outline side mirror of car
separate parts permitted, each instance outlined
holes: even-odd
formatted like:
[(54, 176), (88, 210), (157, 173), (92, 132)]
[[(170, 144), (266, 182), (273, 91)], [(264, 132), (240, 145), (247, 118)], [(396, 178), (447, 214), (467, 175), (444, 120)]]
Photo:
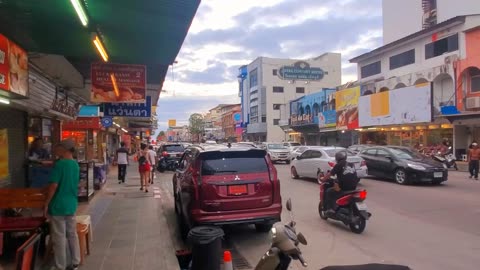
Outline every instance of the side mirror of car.
[(393, 161), (393, 157), (391, 156), (385, 156), (385, 158), (391, 161), (392, 163)]
[(301, 160), (303, 158), (300, 156), (298, 156), (294, 159)]

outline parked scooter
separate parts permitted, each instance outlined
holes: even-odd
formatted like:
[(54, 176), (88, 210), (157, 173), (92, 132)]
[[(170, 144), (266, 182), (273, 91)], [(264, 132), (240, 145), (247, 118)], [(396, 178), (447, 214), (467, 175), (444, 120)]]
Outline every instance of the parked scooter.
[(175, 171), (175, 170), (177, 167), (178, 161), (171, 159), (161, 158), (158, 163), (157, 168), (158, 171), (163, 173), (164, 172), (168, 170), (169, 171)]
[(296, 223), (294, 220), (292, 212), (292, 204), (291, 199), (287, 200), (286, 207), (290, 214), (291, 220), (288, 224), (283, 224), (280, 222), (275, 223), (272, 228), (270, 234), (272, 238), (272, 243), (270, 248), (262, 257), (255, 268), (255, 270), (287, 270), (292, 260), (298, 260), (305, 267), (309, 266), (302, 256), (302, 253), (299, 247), (299, 244), (307, 245), (307, 242), (302, 233), (296, 233)]
[(456, 159), (453, 153), (451, 145), (446, 152), (447, 153), (443, 154), (439, 151), (435, 154), (432, 155), (432, 159), (442, 163), (446, 165), (447, 168), (455, 168), (455, 170), (459, 170), (458, 169), (456, 162)]
[[(319, 214), (322, 219), (326, 220), (329, 218), (342, 222), (347, 226), (349, 226), (352, 232), (359, 234), (365, 230), (366, 226), (366, 221), (371, 217), (371, 213), (369, 213), (366, 203), (364, 202), (367, 196), (367, 190), (357, 190), (345, 192), (341, 198), (336, 201), (337, 209), (334, 214), (328, 215), (324, 206), (325, 204), (325, 195), (327, 189), (333, 187), (336, 179), (335, 177), (331, 177), (327, 182), (319, 182), (320, 186), (320, 199), (318, 207)], [(321, 172), (319, 178), (323, 176)]]

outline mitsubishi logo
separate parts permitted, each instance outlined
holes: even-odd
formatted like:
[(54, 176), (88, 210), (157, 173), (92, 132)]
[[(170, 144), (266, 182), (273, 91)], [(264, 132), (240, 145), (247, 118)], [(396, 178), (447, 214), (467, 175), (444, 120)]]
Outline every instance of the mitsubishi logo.
[(234, 179), (234, 181), (237, 181), (241, 180), (239, 176), (237, 174)]

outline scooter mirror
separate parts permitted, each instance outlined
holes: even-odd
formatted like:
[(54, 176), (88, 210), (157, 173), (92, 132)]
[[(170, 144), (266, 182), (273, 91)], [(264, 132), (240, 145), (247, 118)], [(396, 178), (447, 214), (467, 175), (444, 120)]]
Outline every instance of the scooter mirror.
[(298, 241), (302, 244), (305, 245), (307, 245), (307, 241), (303, 234), (302, 233), (298, 233), (297, 236)]
[(290, 198), (289, 198), (286, 203), (286, 207), (288, 211), (292, 211), (292, 202)]

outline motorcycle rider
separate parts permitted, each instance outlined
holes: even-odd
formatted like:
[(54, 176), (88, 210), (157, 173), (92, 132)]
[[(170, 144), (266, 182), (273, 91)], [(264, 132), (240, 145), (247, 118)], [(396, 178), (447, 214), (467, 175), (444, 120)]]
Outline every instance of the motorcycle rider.
[(325, 209), (327, 209), (326, 213), (330, 215), (335, 213), (336, 209), (336, 200), (340, 198), (344, 191), (350, 191), (355, 190), (359, 181), (356, 171), (352, 164), (347, 163), (347, 151), (338, 151), (335, 155), (336, 164), (331, 171), (328, 172), (320, 181), (325, 182), (329, 180), (331, 176), (336, 176), (335, 185), (327, 190), (325, 194)]

